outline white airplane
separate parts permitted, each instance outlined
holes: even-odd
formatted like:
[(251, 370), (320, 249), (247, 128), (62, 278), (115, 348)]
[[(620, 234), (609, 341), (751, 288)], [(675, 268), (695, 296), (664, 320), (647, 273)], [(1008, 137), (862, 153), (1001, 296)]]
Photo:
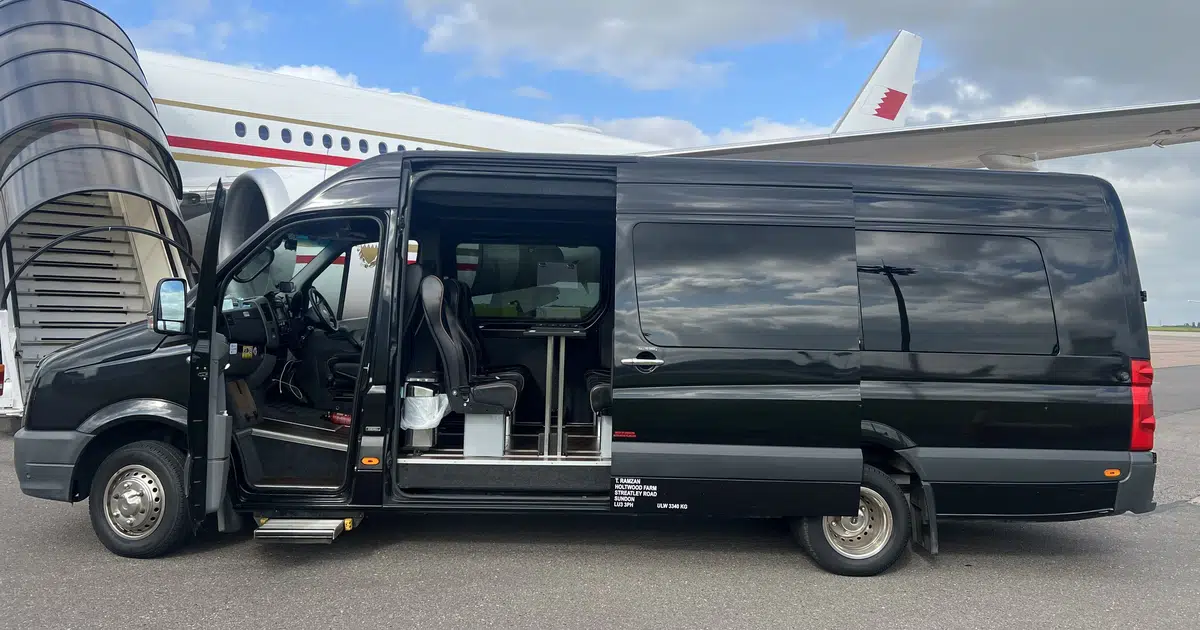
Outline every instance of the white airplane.
[[(278, 206), (340, 169), (377, 154), (399, 150), (429, 149), (610, 154), (684, 154), (666, 147), (606, 135), (596, 129), (577, 124), (548, 124), (434, 103), (417, 96), (366, 89), (143, 50), (138, 57), (188, 194), (183, 212), (188, 220), (203, 213), (203, 205), (219, 177), (228, 183), (243, 173), (265, 169), (285, 169), (288, 193), (280, 196), (264, 190), (271, 217), (283, 207)], [(839, 137), (901, 128), (912, 105), (912, 94), (922, 41), (917, 35), (901, 30), (831, 134)], [(708, 147), (705, 154), (720, 155), (718, 148)], [(264, 173), (261, 186), (275, 177)]]
[[(417, 96), (360, 88), (154, 52), (141, 52), (139, 58), (172, 152), (183, 177), (185, 196), (182, 211), (198, 250), (216, 180), (233, 181), (228, 199), (247, 194), (263, 206), (267, 219), (281, 212), (291, 201), (334, 172), (377, 154), (399, 150), (461, 150), (693, 156), (1025, 170), (1037, 170), (1040, 160), (1194, 141), (1200, 128), (1200, 101), (1195, 101), (937, 125), (906, 126), (922, 42), (918, 35), (901, 30), (830, 134), (678, 149), (608, 136), (598, 130), (575, 124), (548, 124), (434, 103)], [(475, 260), (466, 252), (459, 263), (467, 267)]]
[[(218, 178), (229, 184), (228, 209), (238, 197), (263, 206), (255, 211), (265, 218), (274, 217), (300, 195), (335, 172), (374, 155), (400, 150), (453, 150), (620, 154), (670, 154), (670, 148), (606, 135), (599, 130), (576, 124), (548, 124), (433, 103), (418, 96), (360, 88), (143, 50), (138, 56), (171, 150), (183, 178), (185, 198), (181, 209), (196, 251), (202, 251), (208, 209)], [(912, 106), (912, 94), (922, 41), (914, 33), (900, 31), (834, 129), (834, 136), (901, 128)], [(345, 301), (347, 306), (366, 302), (374, 257), (359, 250), (352, 257)], [(466, 246), (459, 251), (460, 271), (469, 276), (479, 253)], [(330, 273), (327, 296), (342, 293), (336, 273)], [(317, 250), (301, 244), (296, 253), (302, 263)], [(415, 260), (417, 243), (409, 243), (409, 260)]]

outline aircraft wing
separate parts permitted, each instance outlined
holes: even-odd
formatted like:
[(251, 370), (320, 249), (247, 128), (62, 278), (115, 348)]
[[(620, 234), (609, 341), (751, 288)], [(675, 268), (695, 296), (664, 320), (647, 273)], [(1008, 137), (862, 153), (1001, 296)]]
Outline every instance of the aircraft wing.
[(1154, 146), (1161, 147), (1200, 140), (1200, 100), (1180, 102), (935, 125), (910, 126), (901, 128), (657, 151), (644, 154), (747, 159), (855, 163), (1019, 170), (1036, 170), (1036, 161)]

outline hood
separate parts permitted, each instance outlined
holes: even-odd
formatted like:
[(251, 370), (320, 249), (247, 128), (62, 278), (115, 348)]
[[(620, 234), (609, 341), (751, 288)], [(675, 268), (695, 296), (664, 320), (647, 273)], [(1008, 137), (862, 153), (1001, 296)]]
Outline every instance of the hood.
[(160, 346), (166, 337), (152, 330), (144, 320), (103, 332), (69, 346), (63, 348), (43, 359), (37, 370), (37, 374), (39, 378), (52, 373), (85, 368), (95, 364), (113, 362), (150, 353)]

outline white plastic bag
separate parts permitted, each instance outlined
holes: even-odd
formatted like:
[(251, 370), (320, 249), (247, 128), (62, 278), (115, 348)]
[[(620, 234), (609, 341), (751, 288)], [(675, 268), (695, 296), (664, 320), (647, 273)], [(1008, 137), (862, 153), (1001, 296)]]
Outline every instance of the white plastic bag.
[(447, 394), (438, 394), (433, 396), (408, 396), (404, 398), (403, 412), (400, 427), (406, 430), (426, 430), (435, 428), (440, 424), (440, 420), (449, 412), (450, 406)]

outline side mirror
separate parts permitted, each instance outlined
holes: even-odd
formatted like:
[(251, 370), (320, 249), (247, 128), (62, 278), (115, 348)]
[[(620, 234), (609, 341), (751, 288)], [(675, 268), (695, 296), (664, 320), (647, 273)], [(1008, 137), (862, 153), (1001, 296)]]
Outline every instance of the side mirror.
[(152, 318), (152, 329), (160, 334), (171, 335), (183, 334), (187, 332), (186, 328), (186, 285), (182, 279), (174, 278), (168, 278), (159, 281), (157, 286), (153, 305)]

